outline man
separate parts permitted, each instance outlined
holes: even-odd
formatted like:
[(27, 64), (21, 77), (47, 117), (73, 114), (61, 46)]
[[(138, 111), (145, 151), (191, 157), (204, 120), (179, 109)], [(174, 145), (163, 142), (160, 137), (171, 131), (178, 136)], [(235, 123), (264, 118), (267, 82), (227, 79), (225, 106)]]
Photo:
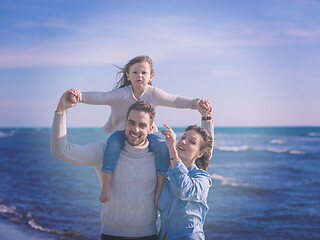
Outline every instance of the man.
[[(157, 217), (154, 202), (155, 187), (157, 183), (155, 165), (155, 155), (149, 150), (147, 136), (152, 130), (152, 126), (155, 115), (154, 109), (149, 103), (143, 102), (137, 102), (132, 105), (128, 111), (125, 127), (125, 131), (126, 141), (122, 150), (114, 173), (110, 191), (111, 195), (109, 202), (103, 204), (101, 212), (101, 239), (157, 239), (156, 221)], [(69, 100), (70, 89), (62, 95), (55, 113), (52, 129), (51, 142), (51, 150), (53, 155), (62, 160), (78, 165), (95, 167), (100, 183), (102, 179), (102, 163), (105, 143), (95, 143), (82, 146), (74, 144), (68, 143), (67, 139), (66, 122), (66, 110), (76, 105)]]

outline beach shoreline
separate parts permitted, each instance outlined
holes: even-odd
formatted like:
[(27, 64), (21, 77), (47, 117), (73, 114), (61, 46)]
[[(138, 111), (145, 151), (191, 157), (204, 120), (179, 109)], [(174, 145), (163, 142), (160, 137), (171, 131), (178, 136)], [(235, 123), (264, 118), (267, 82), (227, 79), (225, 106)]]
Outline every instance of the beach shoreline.
[(22, 225), (16, 224), (9, 222), (6, 221), (2, 219), (0, 221), (0, 239), (5, 240), (15, 240), (19, 239), (30, 240), (35, 240), (54, 239), (54, 237), (45, 236), (45, 234), (39, 233), (32, 229), (29, 230), (25, 229), (26, 227)]

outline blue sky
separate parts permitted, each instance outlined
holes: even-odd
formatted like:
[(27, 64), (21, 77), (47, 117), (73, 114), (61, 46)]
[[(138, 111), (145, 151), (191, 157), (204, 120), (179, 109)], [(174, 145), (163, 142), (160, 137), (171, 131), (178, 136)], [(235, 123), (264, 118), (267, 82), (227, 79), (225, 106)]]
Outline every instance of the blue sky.
[[(48, 127), (52, 124), (53, 113), (61, 94), (66, 90), (73, 87), (86, 91), (109, 91), (113, 88), (117, 71), (113, 64), (122, 66), (130, 59), (138, 55), (148, 55), (154, 60), (155, 74), (152, 84), (168, 92), (185, 96), (209, 99), (214, 104), (214, 114), (216, 126), (320, 126), (320, 2), (312, 0), (245, 1), (197, 1), (175, 0), (168, 1), (122, 0), (87, 1), (71, 0), (40, 0), (17, 1), (2, 0), (0, 6), (0, 127)], [(110, 109), (104, 106), (90, 106), (82, 104), (68, 111), (68, 126), (102, 126), (108, 118)], [(160, 126), (164, 123), (174, 126), (183, 126), (200, 122), (197, 111), (172, 109), (157, 107), (156, 123)]]

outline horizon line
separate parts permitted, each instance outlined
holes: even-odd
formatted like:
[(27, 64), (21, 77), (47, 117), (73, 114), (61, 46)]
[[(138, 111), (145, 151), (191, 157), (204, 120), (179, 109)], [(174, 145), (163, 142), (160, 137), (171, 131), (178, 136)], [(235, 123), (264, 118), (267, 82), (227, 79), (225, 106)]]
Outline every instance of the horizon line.
[[(263, 126), (225, 126), (219, 125), (221, 126), (214, 126), (214, 128), (304, 128), (309, 127), (311, 128), (320, 127), (320, 125), (283, 125)], [(50, 126), (0, 126), (0, 129), (24, 129), (49, 128), (53, 128)], [(66, 128), (101, 128), (102, 130), (102, 127), (98, 126), (71, 126)], [(190, 125), (189, 123), (189, 125), (181, 126), (172, 126), (172, 128), (184, 128)], [(157, 127), (160, 128), (165, 128), (163, 127)]]

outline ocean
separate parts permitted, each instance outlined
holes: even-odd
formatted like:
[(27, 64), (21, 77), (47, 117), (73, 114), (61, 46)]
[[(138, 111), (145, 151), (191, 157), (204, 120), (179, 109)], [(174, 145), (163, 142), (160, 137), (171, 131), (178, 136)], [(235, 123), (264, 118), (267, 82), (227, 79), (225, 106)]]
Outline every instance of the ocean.
[[(209, 192), (208, 203), (210, 208), (205, 224), (206, 239), (320, 239), (320, 127), (275, 127), (257, 128), (216, 128), (214, 156), (208, 170), (213, 179), (213, 185)], [(38, 234), (47, 239), (63, 239), (68, 240), (99, 239), (100, 225), (99, 220), (101, 204), (99, 200), (100, 188), (97, 176), (93, 168), (76, 166), (60, 160), (52, 156), (50, 150), (50, 128), (2, 128), (0, 134), (0, 221), (17, 226), (23, 231), (33, 234)], [(68, 142), (80, 144), (103, 141), (107, 138), (105, 134), (100, 128), (68, 128)], [(179, 138), (183, 133), (185, 128), (174, 128)]]

